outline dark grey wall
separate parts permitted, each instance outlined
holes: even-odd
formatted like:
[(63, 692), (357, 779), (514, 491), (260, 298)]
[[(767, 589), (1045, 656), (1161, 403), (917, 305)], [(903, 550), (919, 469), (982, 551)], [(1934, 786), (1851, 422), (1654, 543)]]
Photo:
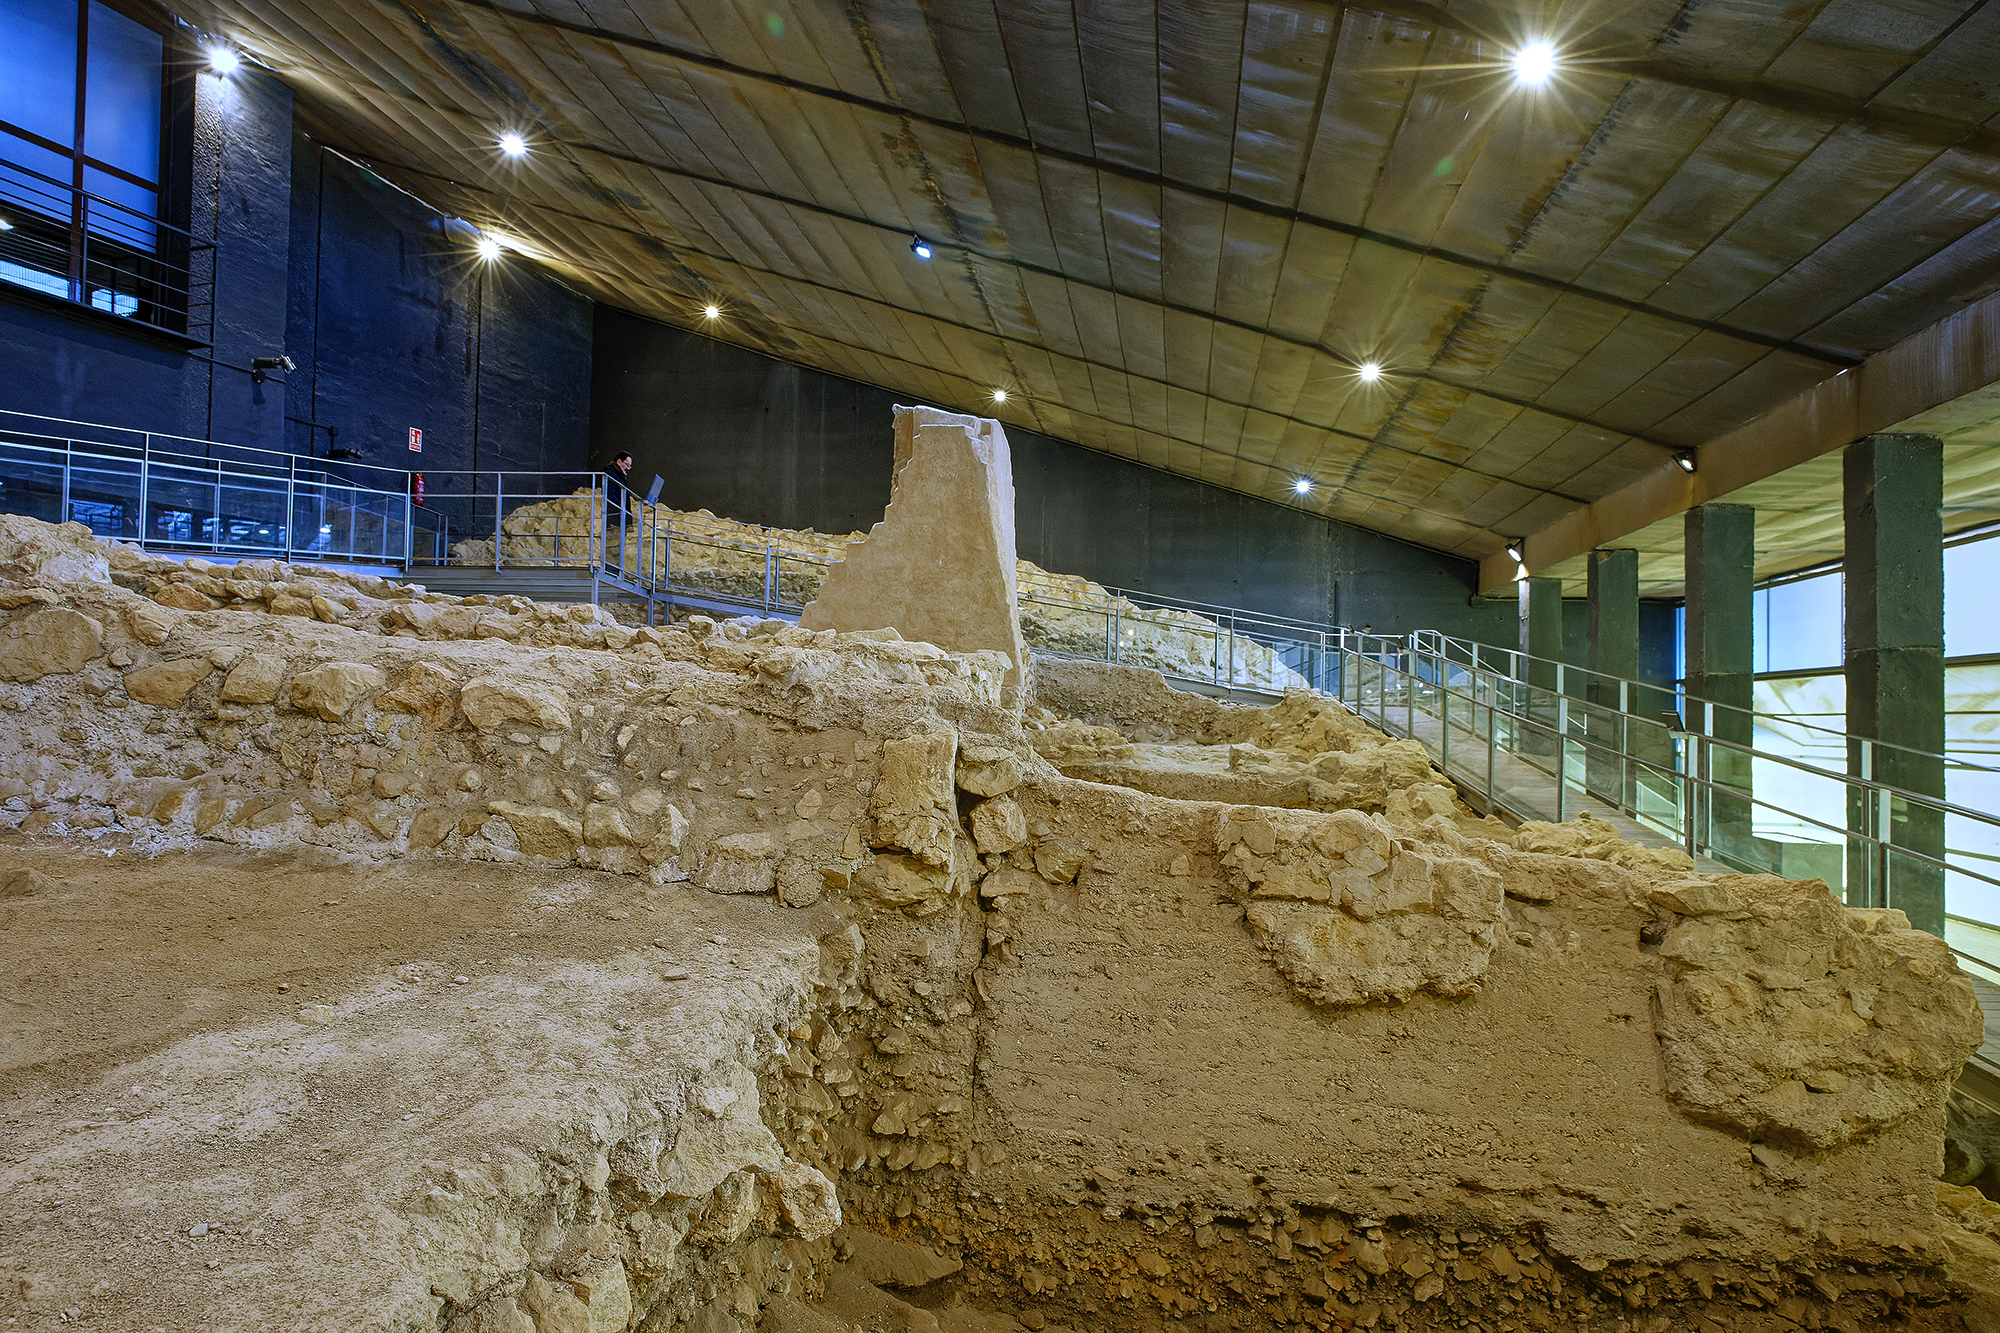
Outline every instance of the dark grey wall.
[[(448, 472), (459, 469), (555, 470), (587, 466), (592, 304), (528, 263), (511, 257), (489, 264), (475, 257), (471, 229), (443, 220), (408, 196), (302, 135), (292, 153), (288, 346), (301, 368), (291, 376), (291, 448), (325, 454), (331, 444), (360, 453), (364, 461), (425, 471), (435, 489), (449, 489)], [(411, 427), (425, 432), (420, 456), (406, 447)]]
[[(1019, 554), (1045, 568), (1156, 594), (1396, 632), (1432, 627), (1498, 644), (1512, 643), (1518, 622), (1512, 602), (1469, 604), (1476, 577), (1474, 565), (1322, 518), (1010, 427)], [(879, 520), (889, 498), (892, 406), (900, 395), (782, 362), (615, 310), (597, 308), (591, 414), (592, 455), (601, 464), (620, 448), (635, 454), (635, 476), (642, 487), (656, 472), (667, 479), (662, 499), (678, 508), (702, 508), (743, 521), (840, 533), (864, 529)]]
[[(592, 303), (518, 257), (483, 265), (472, 256), (472, 234), (293, 130), (291, 93), (281, 82), (247, 65), (236, 77), (194, 76), (190, 229), (217, 245), (214, 347), (192, 350), (105, 317), (40, 300), (0, 283), (0, 409), (323, 455), (334, 442), (366, 461), (439, 473), (472, 467), (549, 470), (587, 466)], [(250, 359), (283, 352), (299, 363), (297, 371), (251, 382)], [(405, 448), (412, 425), (426, 431), (421, 457)]]

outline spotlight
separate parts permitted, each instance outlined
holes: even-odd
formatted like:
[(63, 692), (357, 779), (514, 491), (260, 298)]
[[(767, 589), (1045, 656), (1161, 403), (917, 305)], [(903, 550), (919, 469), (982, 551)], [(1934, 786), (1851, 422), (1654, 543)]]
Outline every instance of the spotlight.
[(508, 131), (500, 136), (498, 143), (500, 149), (506, 156), (516, 158), (523, 156), (528, 152), (528, 143), (520, 132)]
[(705, 319), (712, 320), (718, 318), (721, 312), (720, 308), (717, 304), (711, 303), (703, 306), (703, 315)]
[(1363, 382), (1373, 383), (1379, 380), (1382, 374), (1382, 369), (1379, 363), (1371, 360), (1361, 364), (1358, 369), (1358, 375)]
[(1313, 488), (1313, 483), (1308, 477), (1298, 477), (1292, 484), (1292, 488), (1295, 493), (1301, 496), (1309, 494)]
[(1506, 539), (1505, 552), (1507, 556), (1518, 564), (1524, 563), (1524, 540), (1519, 538)]
[(217, 41), (207, 44), (203, 50), (210, 69), (219, 76), (229, 76), (237, 72), (241, 64), (241, 56), (237, 50), (225, 43)]
[(1558, 65), (1554, 44), (1544, 39), (1536, 39), (1526, 43), (1516, 50), (1509, 61), (1516, 82), (1524, 87), (1537, 88), (1545, 86), (1556, 72)]
[(499, 241), (489, 236), (481, 236), (476, 245), (476, 251), (479, 258), (490, 262), (498, 259), (502, 253), (502, 248)]
[(1008, 391), (1003, 388), (998, 388), (992, 391), (991, 397), (996, 404), (1003, 404), (1008, 401)]
[(912, 253), (921, 260), (930, 260), (933, 255), (932, 247), (925, 239), (920, 236), (913, 239), (911, 246)]
[(14, 224), (8, 219), (4, 217), (0, 217), (0, 232), (10, 231), (14, 229)]
[(1695, 451), (1687, 450), (1674, 453), (1673, 462), (1686, 473), (1691, 474), (1695, 473), (1699, 467)]

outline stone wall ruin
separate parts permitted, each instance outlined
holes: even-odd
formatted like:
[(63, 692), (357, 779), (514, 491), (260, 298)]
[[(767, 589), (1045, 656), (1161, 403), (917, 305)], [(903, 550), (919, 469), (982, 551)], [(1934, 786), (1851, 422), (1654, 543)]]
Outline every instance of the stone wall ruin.
[[(745, 619), (633, 631), (587, 609), (457, 598), (291, 566), (179, 564), (33, 521), (0, 517), (2, 924), (21, 1015), (0, 1086), (11, 1151), (0, 1165), (0, 1318), (119, 1327), (451, 1329), (451, 1333), (883, 1328), (1991, 1329), (2000, 1256), (1980, 1204), (1936, 1182), (1949, 1081), (1982, 1030), (1968, 985), (1941, 944), (1890, 913), (1846, 910), (1818, 882), (1704, 874), (1580, 824), (1510, 829), (1465, 810), (1426, 761), (1309, 694), (1257, 709), (1182, 696), (1139, 670), (1041, 664), (1021, 711), (1005, 706), (1003, 657)], [(101, 1033), (77, 1016), (75, 981), (173, 933), (186, 916), (191, 964), (129, 989)], [(241, 943), (284, 903), (327, 960), (309, 977)], [(242, 1011), (180, 1000), (201, 968), (246, 974)], [(340, 941), (372, 920), (409, 939), (393, 967)]]

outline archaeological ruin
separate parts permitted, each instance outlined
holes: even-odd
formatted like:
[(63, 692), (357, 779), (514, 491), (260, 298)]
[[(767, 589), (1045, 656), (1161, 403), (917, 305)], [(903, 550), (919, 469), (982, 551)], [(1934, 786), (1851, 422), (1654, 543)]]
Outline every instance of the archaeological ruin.
[[(1517, 824), (1472, 807), (1425, 753), (1300, 683), (1262, 706), (1175, 689), (1156, 666), (1037, 653), (1019, 611), (1008, 441), (996, 421), (903, 412), (895, 496), (880, 526), (842, 551), (801, 620), (685, 614), (640, 624), (630, 609), (469, 594), (304, 563), (168, 558), (67, 525), (0, 515), (0, 789), (7, 1057), (0, 1093), (0, 1327), (488, 1333), (1263, 1330), (1991, 1330), (2000, 1327), (2000, 1203), (1941, 1179), (1952, 1081), (1983, 1035), (1972, 986), (1943, 942), (1894, 910), (1844, 907), (1821, 881), (1718, 871), (1593, 815)], [(505, 541), (588, 541), (547, 505), (511, 517)]]

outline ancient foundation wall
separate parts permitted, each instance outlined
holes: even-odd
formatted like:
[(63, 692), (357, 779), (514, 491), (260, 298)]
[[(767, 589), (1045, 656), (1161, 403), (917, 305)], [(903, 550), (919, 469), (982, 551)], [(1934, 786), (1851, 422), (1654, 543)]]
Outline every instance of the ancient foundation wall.
[[(0, 1091), (25, 1134), (0, 1188), (10, 1216), (42, 1219), (43, 1179), (140, 1180), (192, 1170), (182, 1190), (270, 1195), (258, 1157), (206, 1154), (214, 1124), (166, 1114), (131, 1138), (71, 1136), (78, 1098), (159, 1080), (214, 1098), (251, 1072), (319, 1107), (352, 1172), (306, 1172), (324, 1219), (281, 1255), (247, 1247), (226, 1275), (160, 1260), (150, 1291), (228, 1282), (197, 1326), (441, 1328), (466, 1333), (931, 1325), (943, 1318), (854, 1286), (883, 1236), (908, 1243), (879, 1275), (921, 1299), (1088, 1327), (1567, 1328), (1979, 1327), (2000, 1251), (1938, 1207), (1945, 1091), (1982, 1030), (1969, 986), (1942, 945), (1890, 913), (1845, 910), (1816, 882), (1702, 874), (1579, 825), (1505, 830), (1469, 816), (1428, 763), (1312, 695), (1253, 711), (1115, 691), (1115, 674), (1044, 691), (1022, 717), (1000, 705), (1004, 661), (885, 638), (734, 621), (632, 633), (582, 610), (437, 598), (290, 569), (189, 570), (47, 526), (0, 519), (5, 818), (54, 854), (97, 846), (129, 856), (264, 855), (304, 845), (362, 879), (420, 870), (443, 886), (490, 876), (571, 903), (614, 894), (605, 922), (659, 914), (659, 943), (616, 937), (586, 959), (468, 980), (509, 1038), (479, 1048), (524, 1063), (483, 1106), (484, 1144), (404, 1116), (339, 1116), (445, 1020), (387, 1006), (388, 978), (263, 1021), (190, 1034), (172, 1058), (107, 1052), (102, 1084), (63, 1092), (20, 1057)], [(89, 1292), (101, 1260), (57, 1221), (35, 1221), (12, 1251), (13, 1311), (61, 1314), (33, 1291)], [(1300, 800), (1181, 799), (1140, 788), (1210, 764)], [(65, 891), (25, 869), (4, 879), (11, 914), (40, 912)], [(1054, 711), (1097, 692), (1088, 719)]]

